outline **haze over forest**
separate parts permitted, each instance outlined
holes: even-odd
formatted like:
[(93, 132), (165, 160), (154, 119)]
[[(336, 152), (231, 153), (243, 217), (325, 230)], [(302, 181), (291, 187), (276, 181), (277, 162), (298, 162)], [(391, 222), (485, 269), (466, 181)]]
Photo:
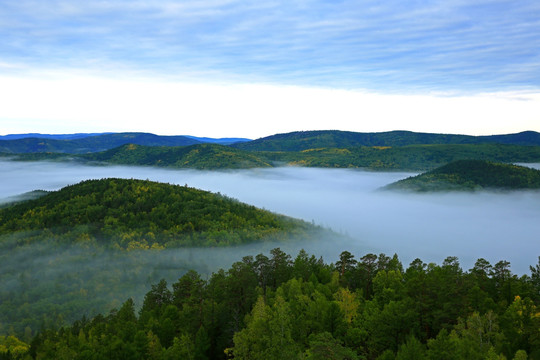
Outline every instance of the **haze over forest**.
[[(375, 253), (397, 254), (405, 265), (418, 257), (427, 262), (439, 262), (448, 256), (457, 256), (465, 269), (470, 268), (478, 258), (483, 257), (493, 263), (503, 259), (511, 262), (513, 272), (528, 273), (528, 267), (536, 262), (538, 254), (537, 235), (540, 231), (539, 192), (482, 193), (406, 194), (382, 192), (378, 189), (393, 182), (413, 175), (412, 173), (392, 172), (373, 172), (357, 170), (296, 168), (259, 169), (215, 172), (188, 170), (166, 170), (157, 168), (113, 166), (100, 167), (48, 162), (21, 162), (1, 161), (4, 174), (0, 180), (3, 199), (37, 189), (53, 190), (91, 178), (96, 179), (110, 177), (137, 178), (190, 186), (223, 194), (255, 206), (308, 221), (347, 235), (351, 239), (340, 245), (306, 241), (290, 245), (293, 253), (303, 247), (310, 253), (321, 255), (328, 261), (334, 261), (342, 250), (347, 250), (358, 254)], [(231, 263), (239, 259), (244, 252), (239, 251), (237, 257), (229, 259)]]

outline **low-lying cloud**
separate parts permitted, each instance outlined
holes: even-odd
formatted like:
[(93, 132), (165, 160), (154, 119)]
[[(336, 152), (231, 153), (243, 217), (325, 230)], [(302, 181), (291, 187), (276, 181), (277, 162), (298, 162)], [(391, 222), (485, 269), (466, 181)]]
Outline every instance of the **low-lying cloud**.
[[(537, 263), (540, 252), (538, 237), (540, 230), (540, 192), (486, 193), (407, 194), (376, 191), (380, 187), (413, 174), (396, 172), (372, 172), (357, 170), (294, 168), (260, 169), (225, 172), (216, 172), (116, 166), (95, 167), (63, 163), (41, 162), (17, 162), (1, 161), (3, 175), (0, 179), (1, 199), (37, 189), (53, 190), (91, 178), (119, 177), (144, 179), (190, 186), (223, 194), (265, 209), (306, 220), (349, 236), (352, 240), (329, 246), (323, 240), (300, 242), (287, 248), (294, 255), (302, 246), (309, 254), (321, 255), (329, 262), (336, 261), (341, 251), (348, 250), (358, 258), (369, 252), (392, 254), (397, 253), (406, 267), (415, 258), (438, 263), (448, 256), (457, 256), (464, 270), (470, 269), (478, 258), (485, 258), (493, 264), (500, 260), (510, 260), (514, 273), (529, 273), (529, 266)], [(263, 251), (262, 245), (254, 245), (248, 252), (235, 251), (236, 258), (227, 258), (227, 262), (240, 260), (243, 255)], [(196, 258), (208, 256), (204, 250), (191, 255)]]

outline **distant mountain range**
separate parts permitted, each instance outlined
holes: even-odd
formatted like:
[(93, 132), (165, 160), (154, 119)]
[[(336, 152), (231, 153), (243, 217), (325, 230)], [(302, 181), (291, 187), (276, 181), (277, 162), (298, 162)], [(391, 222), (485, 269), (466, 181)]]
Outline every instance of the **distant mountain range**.
[(236, 142), (249, 141), (249, 139), (239, 138), (222, 138), (218, 139), (210, 138), (200, 138), (192, 136), (163, 136), (146, 133), (118, 133), (82, 134), (64, 134), (60, 135), (38, 134), (30, 134), (8, 135), (0, 137), (0, 152), (7, 153), (33, 153), (48, 152), (78, 154), (98, 152), (107, 150), (127, 144), (132, 144), (150, 146), (185, 146), (206, 143), (212, 143), (224, 145), (228, 145)]
[(70, 140), (84, 138), (92, 136), (104, 135), (109, 134), (114, 134), (109, 132), (102, 133), (85, 133), (63, 134), (47, 134), (35, 133), (15, 134), (11, 134), (0, 136), (0, 140), (15, 140), (29, 138), (54, 139), (57, 140)]
[(329, 130), (298, 132), (279, 134), (251, 141), (247, 139), (237, 138), (214, 139), (189, 136), (162, 136), (146, 133), (72, 134), (77, 138), (67, 139), (70, 135), (63, 135), (66, 139), (28, 137), (10, 140), (0, 140), (0, 157), (34, 161), (45, 160), (95, 162), (103, 163), (203, 169), (239, 169), (290, 165), (297, 166), (333, 168), (364, 168), (376, 170), (403, 170), (422, 171), (431, 170), (454, 161), (473, 159), (504, 163), (531, 163), (540, 162), (540, 133), (529, 131), (506, 135), (478, 136), (420, 133), (404, 131), (396, 131), (377, 133), (359, 133)]
[(482, 136), (424, 133), (405, 131), (396, 131), (373, 133), (365, 133), (331, 130), (322, 131), (304, 131), (278, 134), (254, 140), (243, 138), (214, 138), (187, 136), (163, 136), (146, 133), (88, 133), (53, 135), (47, 134), (23, 134), (0, 136), (0, 152), (7, 153), (30, 153), (49, 152), (79, 154), (106, 151), (123, 145), (130, 144), (149, 146), (186, 146), (205, 143), (210, 143), (222, 145), (229, 145), (237, 149), (253, 151), (299, 151), (326, 148), (350, 148), (363, 146), (372, 147), (397, 147), (413, 145), (482, 144), (504, 144), (528, 146), (540, 146), (540, 133), (532, 131), (527, 131), (514, 134)]
[(372, 133), (365, 133), (331, 130), (321, 131), (302, 131), (274, 135), (247, 142), (233, 144), (232, 146), (243, 150), (262, 151), (298, 151), (322, 148), (346, 148), (362, 146), (398, 146), (440, 144), (484, 144), (489, 143), (519, 145), (527, 145), (540, 146), (540, 133), (532, 131), (527, 131), (514, 134), (502, 135), (480, 136), (446, 134), (420, 133), (408, 131), (396, 131)]

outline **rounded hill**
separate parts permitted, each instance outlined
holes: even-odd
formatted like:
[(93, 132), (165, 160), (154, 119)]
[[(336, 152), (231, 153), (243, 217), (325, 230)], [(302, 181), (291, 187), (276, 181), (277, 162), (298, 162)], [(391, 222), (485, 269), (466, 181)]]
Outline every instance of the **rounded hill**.
[(467, 191), (487, 189), (488, 190), (507, 190), (540, 189), (540, 171), (526, 167), (508, 164), (497, 163), (480, 160), (459, 160), (422, 174), (402, 180), (389, 185), (384, 189), (414, 191), (418, 192), (463, 190)]
[(0, 210), (0, 238), (15, 238), (19, 244), (45, 240), (66, 243), (72, 242), (126, 249), (138, 249), (189, 246), (221, 246), (241, 244), (257, 241), (286, 239), (292, 235), (304, 235), (314, 227), (304, 222), (263, 210), (224, 196), (188, 187), (140, 180), (114, 179), (90, 180), (66, 187), (37, 199), (28, 201)]

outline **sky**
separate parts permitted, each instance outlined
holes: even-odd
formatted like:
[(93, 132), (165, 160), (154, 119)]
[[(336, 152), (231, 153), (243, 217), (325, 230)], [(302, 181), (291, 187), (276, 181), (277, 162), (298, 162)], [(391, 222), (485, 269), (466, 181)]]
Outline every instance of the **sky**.
[(83, 1), (47, 0), (0, 0), (0, 135), (31, 132), (52, 133), (144, 131), (164, 135), (182, 135), (256, 138), (289, 131), (331, 129), (365, 132), (398, 130), (479, 135), (510, 133), (528, 130), (540, 131), (540, 2), (533, 0), (428, 0), (424, 1), (314, 0), (285, 1), (221, 0), (195, 1), (143, 0)]

